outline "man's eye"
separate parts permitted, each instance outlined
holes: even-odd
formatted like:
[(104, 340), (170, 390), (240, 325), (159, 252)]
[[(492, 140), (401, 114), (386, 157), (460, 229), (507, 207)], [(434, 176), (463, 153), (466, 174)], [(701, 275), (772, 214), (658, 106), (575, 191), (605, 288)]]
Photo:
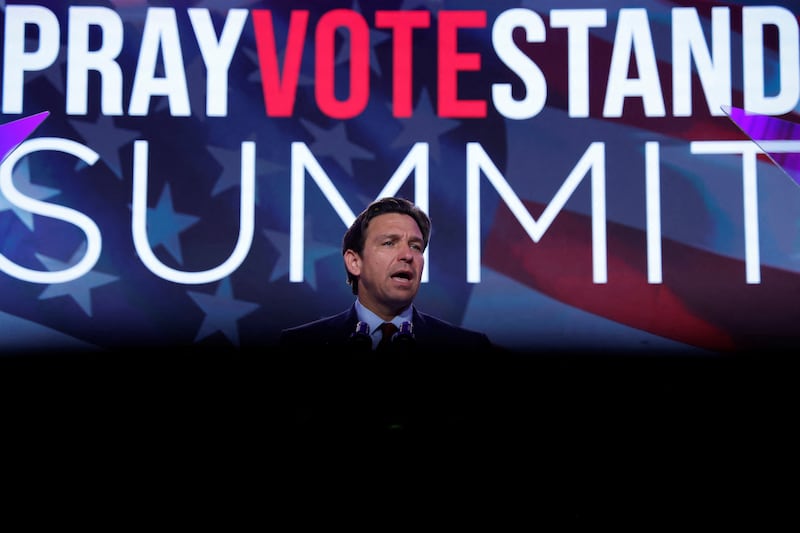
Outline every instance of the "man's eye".
[(420, 251), (422, 250), (422, 246), (418, 244), (412, 244), (410, 247), (418, 251)]

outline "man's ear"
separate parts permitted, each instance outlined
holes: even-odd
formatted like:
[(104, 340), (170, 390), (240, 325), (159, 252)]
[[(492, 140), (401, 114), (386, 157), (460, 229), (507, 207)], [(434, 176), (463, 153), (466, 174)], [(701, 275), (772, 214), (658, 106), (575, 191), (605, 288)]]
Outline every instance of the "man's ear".
[(345, 251), (343, 256), (346, 269), (351, 275), (356, 276), (360, 276), (361, 266), (361, 259), (359, 255), (351, 249)]

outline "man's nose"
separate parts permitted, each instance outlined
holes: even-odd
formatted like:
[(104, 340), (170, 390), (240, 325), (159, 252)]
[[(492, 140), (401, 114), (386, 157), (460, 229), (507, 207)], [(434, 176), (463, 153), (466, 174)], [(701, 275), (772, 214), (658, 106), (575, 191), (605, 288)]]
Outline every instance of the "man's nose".
[(401, 259), (408, 261), (412, 261), (414, 256), (412, 247), (407, 243), (401, 245), (400, 254)]

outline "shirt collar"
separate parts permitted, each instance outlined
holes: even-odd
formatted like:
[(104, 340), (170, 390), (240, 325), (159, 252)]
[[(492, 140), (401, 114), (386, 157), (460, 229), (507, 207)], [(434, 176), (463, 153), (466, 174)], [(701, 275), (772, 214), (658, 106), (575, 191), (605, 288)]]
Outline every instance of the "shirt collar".
[[(355, 306), (358, 320), (367, 323), (369, 327), (370, 335), (374, 337), (377, 331), (379, 331), (379, 326), (385, 321), (361, 304), (360, 300), (356, 299)], [(399, 329), (403, 322), (412, 322), (413, 312), (413, 305), (409, 305), (399, 314), (392, 318), (391, 322), (396, 325)]]

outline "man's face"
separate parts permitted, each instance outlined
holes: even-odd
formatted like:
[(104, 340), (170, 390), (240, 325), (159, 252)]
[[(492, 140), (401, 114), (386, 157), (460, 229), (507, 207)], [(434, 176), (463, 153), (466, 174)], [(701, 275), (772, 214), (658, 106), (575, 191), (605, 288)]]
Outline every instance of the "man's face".
[(411, 216), (397, 213), (386, 213), (378, 216), (371, 220), (367, 230), (364, 248), (361, 256), (350, 249), (344, 255), (345, 264), (350, 273), (359, 277), (358, 297), (364, 305), (386, 320), (394, 316), (413, 301), (419, 288), (424, 265), (423, 247), (424, 243), (422, 234), (416, 222)]

